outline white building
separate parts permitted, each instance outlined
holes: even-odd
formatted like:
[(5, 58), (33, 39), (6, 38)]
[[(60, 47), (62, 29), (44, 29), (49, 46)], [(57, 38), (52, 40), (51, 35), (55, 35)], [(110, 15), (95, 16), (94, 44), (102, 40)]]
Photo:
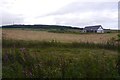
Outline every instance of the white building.
[(100, 25), (97, 25), (93, 26), (86, 26), (83, 30), (83, 32), (89, 32), (100, 33), (104, 33), (104, 30), (102, 26)]

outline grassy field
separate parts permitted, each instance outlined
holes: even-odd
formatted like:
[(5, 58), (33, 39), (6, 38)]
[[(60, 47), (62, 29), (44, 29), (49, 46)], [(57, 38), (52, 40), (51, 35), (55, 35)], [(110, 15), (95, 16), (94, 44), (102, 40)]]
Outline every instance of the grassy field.
[(15, 30), (10, 29), (12, 30), (9, 29), (5, 30), (3, 28), (2, 32), (3, 30), (3, 36), (9, 39), (24, 40), (34, 40), (45, 41), (49, 41), (54, 40), (62, 42), (87, 42), (102, 43), (107, 42), (109, 40), (114, 37), (115, 38), (116, 38), (118, 33), (113, 33), (97, 34), (71, 34), (57, 33), (53, 33), (42, 31), (37, 31), (23, 30), (19, 30), (13, 29)]
[[(7, 40), (3, 40), (3, 51), (2, 49), (3, 55), (2, 54), (3, 64), (3, 78), (47, 78), (119, 78), (119, 77), (116, 65), (117, 65), (117, 58), (118, 54), (117, 53), (117, 49), (116, 51), (111, 48), (107, 48), (105, 49), (101, 47), (96, 47), (99, 45), (95, 44), (94, 45), (95, 48), (92, 48), (92, 44), (90, 47), (90, 45), (86, 47), (84, 46), (88, 44), (85, 44), (85, 42), (83, 46), (80, 42), (78, 46), (76, 43), (69, 43), (49, 42), (39, 42), (23, 41)], [(106, 46), (108, 45), (103, 45)]]
[(2, 53), (2, 60), (3, 64), (2, 69), (2, 74), (3, 78), (62, 78), (110, 78), (114, 78), (118, 79), (120, 78), (118, 68), (118, 45), (114, 44), (110, 42), (105, 43), (105, 41), (107, 41), (113, 37), (117, 37), (117, 33), (103, 34), (65, 34), (59, 33), (61, 34), (55, 33), (51, 33), (43, 31), (36, 31), (16, 30), (3, 30), (3, 35), (2, 48), (3, 46)]

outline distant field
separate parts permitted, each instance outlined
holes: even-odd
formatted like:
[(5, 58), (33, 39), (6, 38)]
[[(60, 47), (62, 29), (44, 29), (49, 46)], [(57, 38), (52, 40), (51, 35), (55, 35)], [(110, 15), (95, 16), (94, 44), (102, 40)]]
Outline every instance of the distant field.
[(38, 31), (26, 30), (10, 29), (4, 29), (2, 30), (3, 36), (4, 37), (9, 39), (22, 40), (34, 40), (45, 41), (49, 41), (54, 40), (62, 42), (91, 42), (98, 43), (105, 42), (112, 38), (112, 37), (116, 38), (117, 34), (118, 33), (113, 33), (97, 34), (73, 34), (57, 33), (52, 33), (44, 31)]

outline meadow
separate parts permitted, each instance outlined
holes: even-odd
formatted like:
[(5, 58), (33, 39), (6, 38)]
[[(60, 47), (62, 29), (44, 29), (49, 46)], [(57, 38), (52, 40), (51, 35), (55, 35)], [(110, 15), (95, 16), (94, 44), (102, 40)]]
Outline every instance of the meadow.
[(87, 34), (81, 34), (83, 33), (79, 34), (73, 34), (57, 33), (53, 33), (45, 31), (39, 31), (27, 30), (11, 29), (3, 29), (2, 31), (3, 37), (10, 39), (23, 40), (32, 40), (47, 41), (55, 40), (57, 41), (70, 43), (73, 42), (91, 42), (98, 43), (102, 43), (106, 42), (112, 38), (116, 38), (118, 33), (112, 33), (98, 34), (94, 33), (96, 34), (91, 33)]
[[(64, 36), (61, 32), (60, 34), (44, 32), (35, 31), (17, 30), (3, 30), (2, 52), (2, 60), (3, 64), (2, 71), (2, 77), (5, 78), (62, 78), (60, 79), (67, 78), (111, 78), (118, 79), (120, 78), (118, 68), (118, 60), (119, 62), (118, 55), (118, 45), (108, 40), (114, 40), (113, 37), (117, 38), (117, 33), (109, 34), (79, 34), (81, 35), (75, 34), (64, 34)], [(83, 41), (82, 41), (78, 39), (83, 39)], [(98, 39), (101, 38), (101, 40)], [(85, 41), (84, 39), (85, 36)], [(94, 42), (97, 41), (99, 42)]]

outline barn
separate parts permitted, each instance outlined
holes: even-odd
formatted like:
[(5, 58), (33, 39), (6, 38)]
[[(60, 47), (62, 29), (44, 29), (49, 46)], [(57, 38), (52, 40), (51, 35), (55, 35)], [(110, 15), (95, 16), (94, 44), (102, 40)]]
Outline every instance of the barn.
[(87, 33), (87, 32), (100, 33), (104, 33), (104, 30), (102, 26), (100, 25), (96, 25), (94, 26), (86, 26), (83, 30), (83, 32)]

